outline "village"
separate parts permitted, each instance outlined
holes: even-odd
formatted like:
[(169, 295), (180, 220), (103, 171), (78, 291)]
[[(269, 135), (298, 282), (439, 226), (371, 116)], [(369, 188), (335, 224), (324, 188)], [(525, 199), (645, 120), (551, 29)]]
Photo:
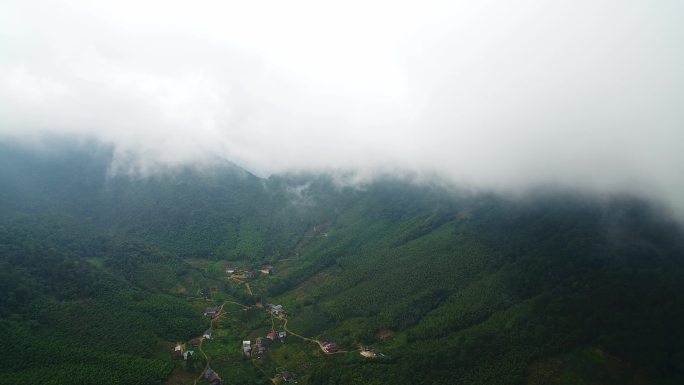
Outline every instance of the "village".
[[(209, 326), (201, 336), (197, 336), (186, 343), (180, 342), (176, 344), (172, 352), (172, 359), (186, 362), (195, 360), (200, 356), (206, 363), (200, 374), (194, 380), (193, 384), (223, 385), (225, 382), (217, 371), (211, 365), (212, 359), (203, 349), (205, 343), (212, 341), (215, 331), (219, 326), (219, 322), (229, 315), (224, 306), (228, 305), (239, 306), (239, 312), (262, 310), (271, 320), (271, 327), (263, 332), (260, 336), (250, 338), (246, 336), (240, 338), (240, 342), (233, 348), (240, 352), (241, 356), (249, 361), (274, 384), (297, 383), (295, 372), (278, 367), (274, 373), (266, 373), (262, 367), (270, 361), (269, 350), (285, 344), (290, 335), (303, 341), (316, 344), (323, 355), (347, 354), (355, 350), (341, 350), (335, 341), (327, 340), (320, 340), (303, 336), (288, 330), (288, 313), (283, 305), (274, 303), (248, 305), (233, 301), (226, 301), (219, 305), (205, 306), (203, 316), (209, 320)], [(257, 269), (243, 269), (233, 266), (226, 266), (224, 270), (226, 278), (244, 285), (246, 292), (254, 296), (249, 281), (262, 275), (271, 276), (275, 273), (275, 267), (271, 264), (266, 264)], [(382, 353), (372, 348), (365, 346), (359, 346), (358, 351), (361, 356), (368, 359), (384, 357)], [(211, 294), (215, 289), (201, 290), (200, 293), (205, 301), (212, 302)], [(283, 324), (280, 328), (276, 328), (275, 323), (276, 319)]]

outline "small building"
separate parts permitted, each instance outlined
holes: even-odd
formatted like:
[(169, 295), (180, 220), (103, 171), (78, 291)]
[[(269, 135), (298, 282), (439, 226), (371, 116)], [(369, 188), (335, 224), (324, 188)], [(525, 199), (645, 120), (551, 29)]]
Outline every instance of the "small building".
[(268, 338), (265, 338), (261, 339), (260, 344), (262, 346), (266, 348), (267, 348), (273, 344), (273, 340), (267, 337)]
[(383, 355), (382, 353), (374, 349), (367, 347), (362, 347), (360, 353), (363, 357), (368, 358), (373, 358), (382, 357)]
[(204, 374), (205, 379), (208, 381), (209, 385), (222, 385), (225, 383), (224, 382), (216, 372), (210, 368), (207, 368)]
[(254, 278), (257, 273), (256, 271), (252, 270), (247, 270), (249, 271), (244, 271), (242, 274), (244, 278), (249, 279)]
[(278, 333), (278, 337), (282, 343), (283, 341), (284, 343), (284, 340), (287, 334), (285, 331), (281, 331), (279, 332)]
[(274, 266), (270, 264), (265, 264), (267, 265), (262, 266), (259, 271), (265, 274), (272, 275), (274, 271)]
[(187, 358), (194, 355), (194, 351), (190, 350), (183, 352), (183, 359), (185, 360), (189, 359)]
[(240, 270), (236, 267), (229, 266), (231, 267), (225, 267), (225, 273), (230, 274), (234, 274), (238, 272)]
[(335, 342), (329, 341), (323, 341), (322, 344), (322, 348), (324, 352), (329, 353), (333, 353), (337, 351), (339, 349), (338, 348)]
[(216, 317), (220, 311), (220, 307), (207, 307), (205, 310), (204, 315), (212, 318)]
[(212, 334), (211, 330), (206, 330), (203, 335), (203, 337), (207, 339), (211, 339)]
[(294, 376), (291, 372), (285, 371), (279, 373), (280, 377), (286, 382), (291, 383), (289, 382), (294, 382)]
[(274, 330), (270, 332), (269, 332), (266, 337), (270, 340), (272, 341), (276, 339), (277, 335), (277, 334)]
[(191, 344), (194, 346), (199, 346), (201, 342), (201, 340), (198, 336), (198, 338), (195, 338), (191, 340)]
[(178, 359), (179, 360), (183, 358), (183, 349), (182, 345), (178, 344), (179, 345), (176, 345), (172, 354), (172, 358), (174, 359)]
[(272, 340), (268, 338), (258, 337), (255, 342), (254, 346), (252, 348), (252, 356), (255, 356), (259, 358), (264, 358), (265, 355), (268, 349), (268, 348), (273, 342)]
[(242, 349), (244, 354), (247, 354), (252, 350), (251, 341), (247, 340), (243, 341), (242, 342)]
[(274, 315), (279, 317), (280, 318), (284, 317), (286, 313), (283, 306), (281, 305), (267, 304), (267, 307), (270, 312)]
[(254, 345), (252, 346), (251, 353), (253, 357), (261, 358), (265, 355), (267, 351), (268, 345), (271, 341), (266, 338), (258, 337), (256, 340)]

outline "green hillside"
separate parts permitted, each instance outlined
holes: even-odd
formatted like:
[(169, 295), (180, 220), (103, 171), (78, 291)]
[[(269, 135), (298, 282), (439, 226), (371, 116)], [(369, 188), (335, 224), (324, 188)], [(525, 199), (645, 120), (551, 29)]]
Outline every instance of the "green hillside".
[[(684, 243), (680, 226), (648, 203), (628, 196), (602, 197), (549, 188), (515, 198), (489, 193), (475, 193), (387, 178), (362, 186), (341, 186), (325, 175), (278, 175), (262, 179), (225, 162), (200, 170), (188, 167), (147, 177), (107, 176), (111, 151), (83, 146), (41, 155), (3, 145), (0, 151), (0, 336), (10, 350), (0, 365), (0, 383), (123, 384), (193, 383), (207, 360), (230, 383), (265, 383), (285, 367), (303, 384), (679, 384), (684, 380)], [(287, 308), (288, 329), (314, 341), (335, 340), (343, 353), (325, 356), (312, 342), (289, 335), (287, 343), (272, 348), (267, 362), (253, 362), (241, 356), (238, 345), (244, 337), (284, 326), (284, 320), (270, 318), (256, 304), (277, 303)], [(200, 335), (210, 322), (201, 314), (208, 304), (232, 306), (214, 326), (216, 338), (209, 340), (195, 364), (170, 360), (172, 346)], [(274, 274), (230, 280), (223, 271), (227, 265), (253, 270), (267, 263), (274, 265)], [(381, 359), (364, 359), (357, 353), (360, 345), (373, 347), (385, 353)]]

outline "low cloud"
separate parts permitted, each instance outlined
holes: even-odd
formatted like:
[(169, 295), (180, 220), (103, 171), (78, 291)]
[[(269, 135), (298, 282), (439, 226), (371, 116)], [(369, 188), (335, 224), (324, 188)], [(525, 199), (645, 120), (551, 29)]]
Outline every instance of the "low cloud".
[(160, 167), (227, 159), (261, 175), (287, 171), (339, 171), (359, 179), (395, 173), (438, 178), (470, 186), (510, 190), (549, 183), (601, 191), (631, 192), (667, 202), (684, 211), (684, 72), (684, 31), (679, 16), (684, 14), (684, 3), (677, 1), (462, 1), (447, 5), (440, 2), (346, 2), (331, 6), (316, 2), (172, 2), (28, 1), (0, 4), (0, 140), (34, 142), (52, 135), (92, 139), (115, 147), (115, 170), (151, 172)]

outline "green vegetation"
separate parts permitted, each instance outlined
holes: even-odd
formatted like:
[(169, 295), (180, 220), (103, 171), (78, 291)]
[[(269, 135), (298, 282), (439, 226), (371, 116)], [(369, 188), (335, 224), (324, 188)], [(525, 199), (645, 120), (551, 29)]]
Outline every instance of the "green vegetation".
[[(166, 341), (183, 340), (199, 332), (201, 317), (186, 301), (167, 294), (156, 293), (160, 288), (153, 285), (157, 280), (145, 281), (145, 286), (126, 280), (127, 272), (118, 268), (132, 266), (123, 262), (130, 258), (137, 258), (144, 254), (151, 259), (163, 258), (148, 250), (139, 249), (104, 238), (90, 239), (81, 235), (85, 229), (71, 226), (60, 218), (42, 218), (35, 222), (28, 218), (14, 219), (3, 215), (0, 227), (0, 254), (2, 258), (2, 289), (0, 338), (12, 352), (0, 362), (0, 383), (105, 384), (162, 383), (173, 367), (167, 355), (159, 355), (159, 346)], [(106, 255), (106, 270), (87, 262), (86, 256)], [(111, 263), (110, 258), (115, 258), (116, 263)]]
[[(214, 337), (202, 345), (214, 369), (229, 383), (266, 384), (279, 370), (291, 370), (301, 384), (676, 384), (684, 382), (684, 245), (681, 227), (644, 202), (627, 197), (599, 198), (558, 191), (539, 191), (517, 200), (490, 194), (469, 194), (393, 180), (380, 180), (362, 188), (340, 187), (327, 177), (307, 175), (281, 175), (262, 180), (231, 165), (218, 165), (207, 171), (187, 169), (147, 178), (107, 177), (108, 151), (76, 150), (40, 156), (0, 146), (0, 310), (0, 337), (9, 350), (0, 364), (0, 383), (95, 384), (162, 384), (173, 371), (196, 379), (205, 363), (200, 356), (191, 363), (170, 360), (172, 345), (199, 336), (209, 325), (202, 313), (207, 303), (225, 304), (225, 315), (216, 324)], [(334, 340), (346, 354), (324, 355), (314, 343), (289, 335), (285, 344), (275, 343), (265, 362), (253, 362), (240, 354), (239, 341), (265, 335), (273, 323), (279, 331), (284, 325), (256, 306), (246, 310), (233, 302), (251, 306), (258, 302), (283, 304), (288, 312), (288, 328), (305, 337)], [(228, 265), (252, 270), (268, 262), (275, 265), (275, 275), (248, 279), (253, 296), (242, 282), (227, 279), (222, 269)], [(366, 360), (357, 353), (358, 344), (376, 347), (387, 357)]]

